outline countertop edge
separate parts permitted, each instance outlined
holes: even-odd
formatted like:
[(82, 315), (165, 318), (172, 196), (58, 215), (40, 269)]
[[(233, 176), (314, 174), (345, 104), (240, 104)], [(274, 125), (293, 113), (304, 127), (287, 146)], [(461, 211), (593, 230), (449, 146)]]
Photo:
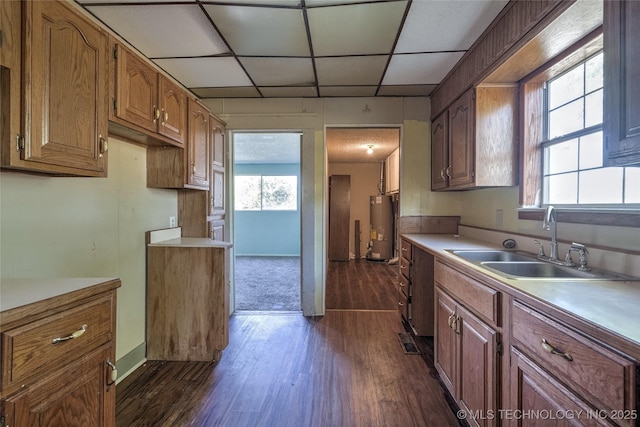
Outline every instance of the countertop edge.
[[(584, 290), (588, 282), (588, 289), (598, 289), (610, 292), (632, 292), (631, 302), (625, 301), (630, 305), (636, 306), (640, 304), (640, 281), (559, 281), (555, 280), (542, 284), (540, 279), (530, 280), (512, 280), (493, 273), (471, 262), (466, 261), (446, 251), (448, 249), (504, 249), (498, 245), (458, 235), (420, 234), (404, 234), (400, 236), (443, 261), (473, 272), (488, 281), (490, 285), (497, 287), (518, 299), (528, 299), (527, 302), (552, 308), (568, 317), (572, 317), (598, 331), (603, 331), (613, 338), (624, 341), (624, 349), (633, 348), (635, 357), (640, 361), (640, 328), (636, 331), (626, 325), (640, 325), (640, 312), (636, 310), (632, 312), (621, 312), (619, 306), (612, 306), (610, 311), (602, 306), (603, 301), (598, 300), (597, 311), (587, 304), (573, 303), (562, 298), (562, 292), (557, 298), (552, 295), (559, 289), (567, 290), (567, 286), (582, 286)], [(599, 312), (610, 313), (610, 318), (605, 321), (598, 317)], [(576, 295), (577, 299), (586, 299), (584, 292)]]

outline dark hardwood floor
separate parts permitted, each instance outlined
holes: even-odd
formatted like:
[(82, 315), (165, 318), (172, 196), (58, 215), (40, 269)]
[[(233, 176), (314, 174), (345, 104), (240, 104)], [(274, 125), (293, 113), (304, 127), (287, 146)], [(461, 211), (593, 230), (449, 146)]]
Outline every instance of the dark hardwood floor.
[[(328, 309), (325, 316), (308, 318), (296, 313), (243, 312), (230, 318), (230, 342), (219, 363), (148, 361), (117, 386), (117, 427), (140, 426), (291, 426), (295, 427), (356, 426), (457, 426), (458, 422), (446, 399), (432, 365), (430, 340), (415, 340), (423, 352), (423, 357), (405, 354), (398, 338), (398, 332), (405, 332), (399, 314), (394, 310), (367, 308), (379, 304), (378, 298), (372, 298), (375, 304), (360, 304), (352, 291), (349, 298), (338, 297), (343, 302), (352, 298), (352, 308)], [(342, 266), (335, 270), (341, 275), (390, 279), (386, 273), (366, 272), (361, 263), (354, 262), (352, 271), (343, 271)], [(368, 279), (361, 282), (378, 286), (377, 280)], [(352, 285), (342, 280), (337, 282), (343, 287)]]
[(386, 262), (374, 261), (361, 259), (348, 261), (328, 261), (325, 303), (327, 309), (396, 310), (398, 302), (397, 279), (399, 265), (390, 265)]

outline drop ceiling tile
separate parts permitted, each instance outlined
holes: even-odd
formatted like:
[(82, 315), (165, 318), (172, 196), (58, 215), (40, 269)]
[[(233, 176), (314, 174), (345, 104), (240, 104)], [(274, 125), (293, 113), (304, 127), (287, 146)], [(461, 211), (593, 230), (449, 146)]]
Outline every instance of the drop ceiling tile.
[(438, 85), (435, 84), (425, 85), (384, 85), (379, 88), (377, 95), (382, 96), (429, 96), (432, 92)]
[(197, 5), (193, 4), (169, 5), (155, 5), (148, 5), (88, 6), (87, 9), (119, 35), (129, 42), (149, 58), (170, 57), (182, 57), (212, 55), (227, 53), (229, 49)]
[(385, 54), (378, 56), (362, 56), (350, 57), (328, 58), (320, 58), (316, 59), (316, 68), (319, 85), (324, 86), (355, 85), (378, 85), (385, 67), (388, 58)]
[(192, 88), (191, 91), (197, 96), (201, 98), (252, 98), (261, 97), (260, 94), (254, 86), (246, 86), (244, 87), (218, 87), (196, 88)]
[(421, 0), (413, 2), (406, 20), (401, 34), (395, 49), (395, 53), (426, 52), (466, 50), (470, 47), (508, 2), (507, 0), (480, 1), (476, 0), (454, 1)]
[(310, 58), (269, 58), (243, 57), (238, 58), (256, 85), (261, 86), (270, 86), (315, 85), (315, 80), (312, 62)]
[(459, 60), (463, 56), (464, 52), (455, 52), (451, 53), (439, 53), (417, 54), (394, 55), (391, 60), (384, 78), (382, 82), (383, 85), (423, 84), (436, 84), (440, 82)]
[(320, 96), (323, 97), (347, 97), (358, 96), (371, 97), (375, 96), (377, 86), (322, 86), (319, 88)]
[(130, 1), (122, 0), (75, 0), (81, 4), (98, 4), (96, 3), (105, 4), (113, 4), (122, 5), (128, 3), (192, 3), (196, 3), (196, 0), (128, 0)]
[[(306, 0), (304, 4), (308, 7), (328, 6), (335, 5), (339, 5), (357, 3), (362, 3), (364, 0)], [(367, 2), (372, 3), (376, 2), (389, 1), (387, 0), (370, 0)], [(390, 0), (395, 1), (397, 0)]]
[(238, 62), (233, 57), (220, 57), (218, 58), (170, 58), (153, 60), (156, 64), (188, 88), (246, 86), (253, 85)]
[(314, 54), (318, 56), (373, 54), (388, 53), (393, 47), (407, 4), (406, 0), (397, 2), (375, 3), (322, 7), (311, 9), (307, 11)]
[(262, 56), (309, 56), (310, 54), (302, 10), (297, 9), (244, 6), (212, 5), (204, 4), (205, 9), (217, 27), (236, 55), (245, 56), (253, 55)]
[(304, 87), (260, 87), (259, 89), (264, 97), (307, 97), (317, 97), (317, 92), (315, 86), (308, 86)]

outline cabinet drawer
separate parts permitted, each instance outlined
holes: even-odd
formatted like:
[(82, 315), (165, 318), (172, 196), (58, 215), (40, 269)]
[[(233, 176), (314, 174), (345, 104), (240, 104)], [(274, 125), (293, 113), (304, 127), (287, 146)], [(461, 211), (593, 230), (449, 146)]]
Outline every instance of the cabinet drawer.
[[(632, 362), (609, 350), (589, 340), (545, 315), (515, 301), (512, 311), (512, 333), (515, 340), (514, 346), (519, 347), (541, 366), (560, 380), (576, 390), (599, 409), (618, 410), (635, 410), (635, 367)], [(559, 354), (550, 353), (551, 345)], [(548, 344), (546, 349), (542, 345), (543, 340)]]
[[(112, 306), (114, 302), (110, 295), (83, 304), (76, 307), (5, 332), (2, 337), (3, 364), (2, 369), (2, 389), (6, 390), (14, 385), (21, 386), (29, 379), (34, 379), (63, 367), (70, 362), (109, 342), (113, 336)], [(82, 334), (77, 333), (82, 330), (84, 324), (86, 328)], [(68, 338), (75, 332), (76, 338)]]
[(469, 277), (439, 262), (435, 263), (435, 281), (443, 288), (447, 290), (456, 297), (464, 305), (499, 327), (500, 325), (499, 313), (500, 309), (500, 292), (494, 289), (484, 285)]
[(401, 257), (400, 260), (400, 268), (401, 276), (404, 275), (407, 279), (411, 280), (412, 278), (412, 268), (411, 261), (405, 258), (406, 257)]
[(413, 259), (412, 258), (412, 247), (411, 243), (407, 242), (406, 240), (402, 239), (401, 242), (401, 256), (409, 260)]
[(411, 289), (410, 282), (402, 273), (399, 278), (399, 289), (404, 293), (409, 296), (411, 296)]

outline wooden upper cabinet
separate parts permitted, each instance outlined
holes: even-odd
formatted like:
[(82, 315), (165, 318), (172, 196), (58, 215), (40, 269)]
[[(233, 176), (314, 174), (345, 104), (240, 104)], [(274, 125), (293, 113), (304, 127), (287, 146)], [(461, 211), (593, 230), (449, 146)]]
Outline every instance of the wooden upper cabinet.
[(447, 174), (450, 187), (458, 187), (467, 186), (473, 183), (474, 179), (474, 139), (473, 135), (474, 127), (474, 93), (472, 89), (466, 92), (451, 105), (449, 109), (449, 158)]
[(210, 116), (211, 159), (211, 174), (210, 197), (210, 202), (209, 215), (216, 217), (215, 219), (220, 220), (224, 219), (225, 211), (225, 195), (226, 179), (225, 156), (225, 128), (223, 123), (218, 120), (214, 116)]
[[(8, 7), (11, 11), (10, 20), (20, 16), (16, 8), (22, 7), (22, 47), (22, 70), (17, 74), (18, 69), (3, 71), (3, 87), (6, 76), (10, 86), (9, 94), (10, 116), (8, 120), (9, 135), (3, 133), (2, 144), (7, 150), (3, 149), (2, 166), (46, 173), (82, 176), (106, 176), (107, 170), (108, 94), (108, 34), (67, 3), (55, 1), (43, 2), (3, 2), (3, 10)], [(20, 47), (12, 36), (13, 52), (18, 55)], [(21, 117), (19, 134), (14, 133), (17, 117)], [(21, 98), (22, 114), (17, 108), (16, 96)], [(22, 79), (22, 90), (17, 89)]]
[(432, 173), (432, 190), (459, 190), (475, 188), (517, 185), (517, 106), (518, 98), (516, 85), (496, 85), (494, 86), (480, 86), (470, 89), (457, 99), (439, 116), (432, 122)]
[(183, 143), (185, 139), (186, 129), (186, 104), (187, 100), (186, 93), (178, 86), (161, 74), (158, 74), (158, 89), (160, 116), (158, 120), (158, 133), (159, 133), (178, 142)]
[(209, 157), (210, 153), (209, 138), (209, 119), (210, 113), (201, 103), (194, 99), (189, 98), (188, 103), (188, 111), (189, 115), (188, 124), (188, 143), (187, 145), (188, 153), (185, 159), (185, 165), (187, 172), (187, 185), (209, 189)]
[[(113, 48), (115, 63), (114, 69), (115, 79), (112, 90), (114, 94), (113, 107), (110, 119), (116, 124), (121, 126), (111, 126), (112, 132), (144, 143), (177, 145), (184, 144), (186, 133), (187, 96), (184, 90), (160, 73), (141, 57), (120, 44), (114, 44)], [(135, 132), (142, 132), (143, 135), (136, 135)]]
[(637, 83), (637, 78), (640, 74), (640, 45), (637, 41), (640, 37), (640, 2), (632, 1), (604, 1), (604, 133), (605, 137), (604, 152), (604, 162), (606, 166), (640, 165), (640, 87)]
[(446, 169), (448, 166), (448, 111), (445, 110), (442, 114), (435, 119), (431, 127), (431, 152), (432, 156), (431, 185), (432, 190), (442, 189), (448, 187), (448, 178), (446, 174)]
[(157, 72), (138, 56), (126, 49), (121, 45), (117, 45), (115, 54), (117, 63), (116, 88), (116, 98), (114, 108), (116, 116), (155, 133), (156, 130), (156, 112), (160, 113), (157, 107)]

